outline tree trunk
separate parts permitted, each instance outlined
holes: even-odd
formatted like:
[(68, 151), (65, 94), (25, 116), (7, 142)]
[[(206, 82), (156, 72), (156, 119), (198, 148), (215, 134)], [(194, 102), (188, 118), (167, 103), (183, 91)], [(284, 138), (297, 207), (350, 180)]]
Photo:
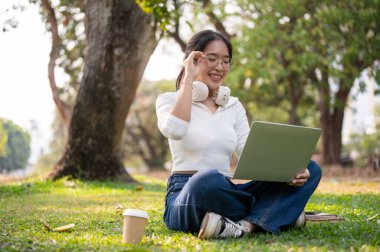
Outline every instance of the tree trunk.
[(320, 123), (322, 130), (322, 155), (324, 164), (339, 164), (342, 146), (342, 132), (344, 115), (344, 111), (347, 101), (351, 86), (341, 84), (338, 91), (335, 95), (335, 105), (333, 111), (331, 111), (330, 104), (330, 89), (329, 87), (327, 73), (325, 73), (322, 82), (327, 84), (322, 84), (320, 87), (320, 114), (321, 112)]
[(335, 96), (335, 100), (339, 103), (335, 106), (332, 116), (331, 124), (332, 140), (331, 138), (332, 146), (332, 164), (336, 164), (340, 163), (340, 158), (342, 146), (342, 131), (343, 127), (344, 111), (346, 106), (349, 93), (350, 89), (349, 87), (344, 85), (345, 84), (341, 84), (339, 89)]
[(117, 178), (129, 181), (133, 180), (125, 169), (121, 159), (120, 147), (122, 134), (125, 120), (135, 96), (136, 90), (148, 61), (157, 44), (154, 31), (150, 24), (150, 19), (137, 5), (134, 1), (120, 0), (104, 1), (87, 1), (85, 10), (88, 24), (88, 52), (85, 62), (85, 66), (82, 80), (74, 108), (70, 126), (68, 141), (65, 152), (49, 177), (55, 179), (68, 175), (78, 178), (91, 180), (96, 179), (113, 179)]
[(320, 113), (320, 126), (322, 129), (322, 155), (324, 164), (332, 164), (333, 157), (332, 150), (330, 142), (332, 138), (333, 133), (332, 133), (330, 125), (331, 125), (330, 120), (331, 122), (330, 113), (330, 90), (328, 80), (328, 71), (326, 67), (323, 72), (322, 69), (322, 79), (319, 88), (320, 99), (319, 103)]
[(299, 79), (297, 75), (295, 73), (291, 73), (288, 78), (289, 89), (290, 97), (290, 103), (289, 118), (288, 123), (291, 124), (295, 125), (299, 125), (299, 119), (297, 115), (297, 111), (300, 100), (304, 92), (304, 87), (302, 83)]

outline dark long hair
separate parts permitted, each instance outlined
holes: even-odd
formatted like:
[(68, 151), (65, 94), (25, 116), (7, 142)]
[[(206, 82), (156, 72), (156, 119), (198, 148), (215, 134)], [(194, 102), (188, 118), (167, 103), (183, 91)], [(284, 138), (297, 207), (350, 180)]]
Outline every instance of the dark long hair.
[[(228, 37), (224, 34), (223, 33), (211, 30), (203, 30), (203, 31), (196, 33), (189, 41), (186, 48), (185, 53), (184, 60), (189, 56), (192, 51), (199, 51), (203, 52), (207, 45), (211, 42), (215, 40), (220, 40), (224, 42), (228, 48), (229, 56), (232, 60), (232, 45)], [(178, 90), (182, 79), (184, 74), (184, 67), (183, 67), (180, 72), (177, 78), (176, 83), (176, 90)]]

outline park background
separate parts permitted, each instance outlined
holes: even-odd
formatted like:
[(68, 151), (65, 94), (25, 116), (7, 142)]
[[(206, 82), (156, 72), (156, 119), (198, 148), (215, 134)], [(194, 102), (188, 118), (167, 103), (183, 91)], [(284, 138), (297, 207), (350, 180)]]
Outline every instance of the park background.
[[(24, 175), (38, 172), (35, 166), (37, 162), (53, 152), (57, 155), (60, 150), (52, 148), (53, 139), (57, 137), (57, 123), (53, 124), (57, 117), (57, 113), (49, 86), (47, 65), (49, 61), (49, 54), (51, 46), (51, 35), (47, 30), (37, 4), (30, 4), (26, 1), (2, 1), (0, 6), (1, 20), (4, 30), (0, 35), (1, 41), (0, 53), (2, 57), (0, 62), (2, 71), (0, 78), (0, 117), (11, 120), (30, 134), (31, 153), (27, 163), (27, 167), (17, 167), (17, 171), (11, 171), (15, 175)], [(376, 148), (376, 145), (366, 146), (366, 151), (358, 151), (362, 146), (353, 147), (352, 135), (359, 135), (376, 134), (379, 114), (380, 95), (375, 95), (379, 87), (374, 78), (368, 78), (368, 69), (358, 69), (363, 73), (355, 80), (346, 105), (342, 133), (343, 149), (341, 155), (343, 162), (349, 159), (362, 167), (369, 166), (368, 158)], [(171, 36), (166, 36), (160, 40), (145, 69), (142, 82), (156, 89), (165, 81), (164, 88), (169, 89), (170, 81), (173, 87), (175, 79), (180, 69), (183, 56), (180, 46)], [(193, 15), (184, 16), (181, 21), (182, 25), (179, 31), (184, 41), (189, 38), (196, 27), (214, 29), (211, 23), (202, 21), (202, 13), (197, 13)], [(229, 20), (233, 25), (227, 22), (226, 28), (232, 30), (228, 26), (242, 26), (241, 20), (236, 19), (234, 12), (239, 3), (232, 1), (222, 6), (227, 12), (226, 17), (230, 13)], [(277, 111), (270, 111), (274, 116), (256, 115), (252, 113), (251, 119), (265, 119), (280, 122), (286, 122), (286, 116)], [(55, 70), (58, 87), (62, 87), (70, 81), (62, 67), (57, 66)], [(136, 160), (131, 165), (147, 170), (146, 163), (138, 161), (139, 157), (131, 159)], [(54, 165), (54, 158), (39, 170), (45, 171)], [(183, 23), (194, 18), (195, 15), (197, 18), (192, 26)], [(247, 69), (245, 75), (251, 75), (253, 70)], [(321, 127), (315, 121), (310, 126)], [(330, 84), (334, 91), (334, 84), (332, 80)], [(319, 111), (314, 111), (316, 118)], [(156, 99), (153, 95), (149, 99)], [(307, 123), (298, 121), (302, 125)], [(257, 78), (256, 82), (263, 81)], [(133, 155), (129, 155), (126, 161)]]
[[(84, 1), (56, 0), (0, 1), (0, 20), (4, 30), (0, 34), (0, 163), (8, 166), (1, 173), (0, 198), (0, 251), (124, 251), (129, 249), (143, 251), (380, 251), (379, 210), (380, 176), (375, 162), (380, 141), (379, 95), (380, 22), (378, 12), (380, 1), (304, 1), (300, 0), (266, 1), (237, 0), (233, 1), (204, 0), (200, 1), (106, 1), (86, 1), (88, 12), (84, 13)], [(343, 217), (346, 221), (316, 223), (308, 222), (306, 228), (286, 232), (280, 235), (258, 234), (235, 240), (201, 241), (194, 235), (168, 231), (162, 219), (167, 177), (170, 169), (170, 157), (166, 140), (157, 130), (154, 104), (158, 93), (174, 90), (174, 83), (183, 59), (183, 46), (193, 33), (203, 29), (225, 31), (231, 38), (235, 48), (232, 68), (226, 83), (246, 108), (250, 120), (263, 120), (322, 128), (327, 134), (321, 137), (313, 158), (321, 162), (324, 175), (318, 188), (306, 207), (306, 211), (325, 212)], [(127, 208), (145, 209), (150, 216), (142, 243), (135, 246), (121, 244), (122, 211)], [(87, 42), (99, 47), (117, 63), (99, 73), (88, 67), (89, 76), (97, 76), (99, 83), (82, 80)], [(75, 227), (63, 233), (45, 230), (41, 218), (53, 228), (74, 222)], [(120, 110), (120, 104), (106, 101), (103, 97), (120, 97), (129, 113), (110, 113)], [(98, 38), (86, 40), (84, 18), (91, 15), (90, 34)], [(124, 71), (129, 73), (125, 79), (102, 79), (101, 75), (116, 76), (114, 71)], [(126, 29), (118, 29), (117, 22), (108, 23), (112, 28), (93, 31), (116, 17)], [(96, 51), (91, 51), (90, 65), (104, 64)], [(110, 53), (101, 42), (115, 36), (105, 44), (117, 47)], [(135, 57), (126, 57), (126, 52), (141, 57), (143, 61), (134, 61)], [(82, 95), (76, 100), (80, 82)], [(79, 112), (71, 117), (74, 105)], [(70, 143), (69, 148), (64, 150), (68, 138)], [(69, 124), (74, 130), (68, 135)]]

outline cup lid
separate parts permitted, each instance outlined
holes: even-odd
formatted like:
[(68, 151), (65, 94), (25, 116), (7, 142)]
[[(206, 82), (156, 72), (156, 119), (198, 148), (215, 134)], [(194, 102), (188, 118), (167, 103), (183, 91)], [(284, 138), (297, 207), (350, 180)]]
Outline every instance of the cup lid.
[(149, 216), (146, 212), (142, 210), (132, 209), (126, 209), (123, 213), (124, 216), (133, 216), (137, 217), (144, 218), (148, 219), (149, 217)]

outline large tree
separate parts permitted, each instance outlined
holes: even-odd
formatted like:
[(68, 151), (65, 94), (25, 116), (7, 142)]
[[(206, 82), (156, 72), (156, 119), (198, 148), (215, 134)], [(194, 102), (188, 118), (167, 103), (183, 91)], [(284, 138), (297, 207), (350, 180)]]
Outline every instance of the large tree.
[(157, 42), (150, 18), (134, 1), (119, 0), (111, 1), (87, 1), (85, 6), (87, 22), (87, 31), (88, 51), (85, 61), (85, 66), (82, 80), (75, 104), (70, 125), (69, 136), (65, 152), (53, 171), (50, 175), (51, 178), (57, 178), (68, 175), (88, 179), (96, 179), (117, 178), (130, 181), (131, 177), (127, 173), (121, 160), (120, 149), (121, 138), (124, 127), (124, 123), (145, 67), (156, 46)]

